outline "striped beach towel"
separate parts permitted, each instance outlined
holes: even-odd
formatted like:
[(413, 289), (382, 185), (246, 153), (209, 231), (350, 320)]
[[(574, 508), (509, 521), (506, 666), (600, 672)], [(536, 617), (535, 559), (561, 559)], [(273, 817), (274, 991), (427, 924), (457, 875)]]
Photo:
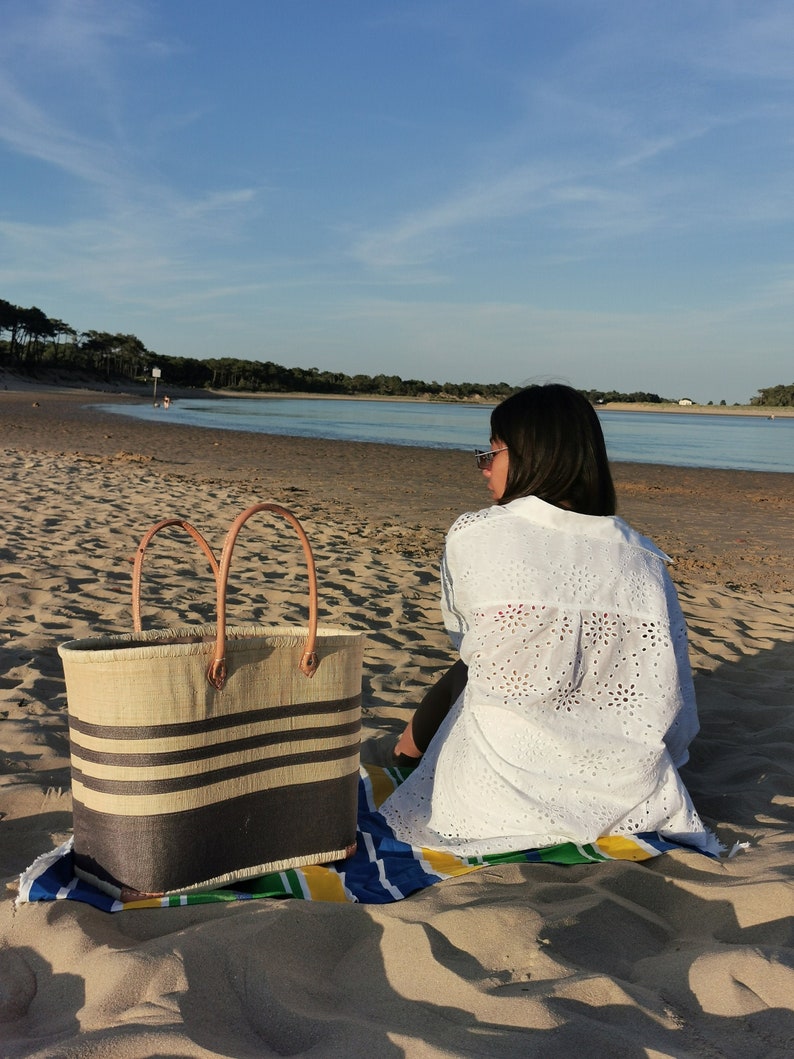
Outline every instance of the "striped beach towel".
[(585, 845), (568, 843), (537, 849), (477, 857), (460, 857), (449, 853), (413, 847), (397, 840), (377, 808), (408, 774), (408, 770), (367, 766), (360, 769), (357, 844), (356, 853), (345, 861), (276, 872), (220, 889), (159, 897), (115, 899), (74, 876), (71, 841), (41, 857), (21, 876), (18, 903), (64, 899), (80, 901), (111, 913), (134, 908), (155, 908), (267, 898), (293, 898), (305, 900), (375, 904), (393, 903), (440, 881), (474, 872), (484, 867), (508, 863), (586, 864), (614, 860), (644, 861), (674, 849), (693, 849), (664, 839), (655, 833), (606, 837)]

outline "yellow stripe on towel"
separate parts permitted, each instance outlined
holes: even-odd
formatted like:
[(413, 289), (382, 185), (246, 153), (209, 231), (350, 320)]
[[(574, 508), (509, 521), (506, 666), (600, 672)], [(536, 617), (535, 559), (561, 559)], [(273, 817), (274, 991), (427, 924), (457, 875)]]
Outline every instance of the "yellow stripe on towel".
[(605, 836), (597, 840), (594, 844), (604, 855), (612, 859), (635, 861), (642, 861), (653, 857), (657, 854), (640, 846), (634, 837), (624, 836)]
[(429, 849), (423, 847), (421, 851), (422, 859), (434, 873), (448, 877), (463, 875), (482, 867), (482, 864), (473, 865), (465, 863), (461, 858), (451, 853)]
[(312, 900), (341, 903), (346, 903), (349, 899), (344, 889), (340, 876), (334, 871), (320, 865), (304, 866), (300, 871)]
[(364, 767), (370, 782), (374, 806), (377, 810), (381, 805), (394, 791), (397, 785), (386, 769), (375, 766)]

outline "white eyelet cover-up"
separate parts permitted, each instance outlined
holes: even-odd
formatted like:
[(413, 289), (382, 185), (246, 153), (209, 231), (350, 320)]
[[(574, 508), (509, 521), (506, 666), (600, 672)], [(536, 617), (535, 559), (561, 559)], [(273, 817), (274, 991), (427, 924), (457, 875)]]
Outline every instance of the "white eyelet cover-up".
[(617, 517), (588, 516), (557, 508), (531, 496), (459, 517), (448, 533), (442, 568), (442, 612), (445, 624), (468, 669), (468, 683), (415, 770), (380, 809), (399, 839), (412, 844), (472, 856), (649, 831), (718, 853), (720, 844), (704, 827), (677, 772), (698, 729), (684, 618), (661, 551)]

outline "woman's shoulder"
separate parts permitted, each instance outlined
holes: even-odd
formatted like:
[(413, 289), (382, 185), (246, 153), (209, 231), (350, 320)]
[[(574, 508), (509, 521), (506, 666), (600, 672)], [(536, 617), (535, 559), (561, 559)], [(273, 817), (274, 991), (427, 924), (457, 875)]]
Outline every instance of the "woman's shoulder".
[(466, 512), (459, 516), (448, 531), (448, 538), (470, 531), (482, 530), (489, 533), (497, 531), (497, 527), (509, 534), (517, 530), (524, 534), (531, 532), (533, 528), (545, 528), (544, 512), (559, 513), (557, 509), (534, 496), (518, 498), (504, 505), (496, 504), (480, 510)]
[(500, 510), (498, 507), (490, 507), (475, 511), (464, 512), (457, 518), (448, 531), (448, 537), (459, 534), (469, 529), (481, 525), (490, 519), (494, 517), (494, 513)]
[(489, 531), (498, 525), (502, 527), (519, 526), (524, 532), (534, 524), (542, 528), (546, 525), (549, 515), (567, 515), (571, 512), (563, 512), (534, 496), (516, 498), (505, 505), (495, 504), (477, 511), (464, 512), (451, 526), (448, 535), (456, 534), (475, 528), (486, 527)]

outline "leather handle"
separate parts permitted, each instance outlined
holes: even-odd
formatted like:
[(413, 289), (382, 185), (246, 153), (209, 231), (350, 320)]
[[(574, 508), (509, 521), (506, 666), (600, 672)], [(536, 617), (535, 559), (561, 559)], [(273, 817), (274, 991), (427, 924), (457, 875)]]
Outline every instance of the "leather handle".
[(164, 528), (170, 526), (178, 526), (185, 530), (199, 545), (210, 563), (216, 584), (218, 579), (219, 567), (217, 560), (209, 544), (199, 531), (184, 519), (176, 518), (169, 518), (161, 521), (149, 529), (141, 540), (135, 555), (133, 569), (132, 602), (133, 627), (135, 632), (140, 632), (142, 628), (140, 599), (143, 562), (146, 550), (153, 537)]
[(263, 502), (251, 506), (238, 515), (230, 527), (223, 545), (219, 567), (216, 575), (217, 595), (217, 632), (214, 656), (207, 673), (208, 682), (219, 691), (223, 688), (227, 676), (226, 657), (226, 598), (228, 578), (235, 542), (242, 527), (252, 516), (260, 512), (267, 511), (280, 516), (287, 520), (296, 532), (302, 546), (308, 572), (309, 590), (309, 615), (307, 640), (299, 663), (301, 671), (308, 677), (312, 677), (317, 670), (318, 660), (315, 648), (316, 644), (318, 617), (318, 594), (315, 562), (309, 541), (300, 523), (294, 514), (282, 506), (272, 502)]

